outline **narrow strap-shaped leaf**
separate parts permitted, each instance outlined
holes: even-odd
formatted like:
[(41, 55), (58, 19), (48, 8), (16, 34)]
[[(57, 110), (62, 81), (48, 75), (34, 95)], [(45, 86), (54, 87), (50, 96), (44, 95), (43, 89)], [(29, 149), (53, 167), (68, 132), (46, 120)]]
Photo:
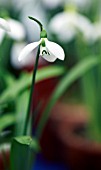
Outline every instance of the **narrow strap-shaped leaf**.
[(23, 134), (25, 123), (26, 116), (28, 104), (29, 94), (28, 90), (26, 91), (21, 94), (16, 102), (17, 104), (17, 109), (16, 114), (17, 120), (15, 126), (15, 134), (16, 136), (20, 136), (23, 135)]
[(9, 126), (15, 123), (16, 121), (15, 115), (13, 114), (7, 114), (0, 117), (0, 132)]
[[(8, 98), (10, 97), (12, 98), (17, 97), (18, 94), (22, 91), (30, 86), (32, 77), (32, 74), (24, 74), (19, 80), (15, 80), (12, 85), (9, 86), (3, 93), (0, 97), (0, 102), (4, 101)], [(48, 78), (55, 77), (62, 75), (65, 71), (65, 68), (64, 67), (56, 66), (49, 66), (42, 68), (37, 71), (36, 78), (36, 82), (38, 82), (44, 80)]]
[(42, 118), (40, 120), (36, 129), (36, 135), (39, 139), (42, 133), (42, 131), (47, 121), (50, 114), (50, 112), (54, 105), (57, 101), (70, 86), (71, 84), (79, 78), (81, 77), (88, 71), (94, 67), (101, 63), (101, 60), (100, 62), (97, 56), (89, 56), (87, 57), (83, 60), (81, 61), (68, 72), (67, 73), (61, 80), (55, 89), (45, 109), (42, 115)]

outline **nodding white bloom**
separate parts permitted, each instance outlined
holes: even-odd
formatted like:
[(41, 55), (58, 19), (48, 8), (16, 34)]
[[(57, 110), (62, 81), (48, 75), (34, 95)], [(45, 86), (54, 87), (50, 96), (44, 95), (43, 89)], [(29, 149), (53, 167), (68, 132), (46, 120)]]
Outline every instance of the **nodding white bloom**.
[(34, 42), (27, 45), (21, 52), (19, 57), (19, 61), (20, 61), (27, 57), (28, 54), (33, 50), (35, 50), (40, 44), (40, 56), (41, 56), (46, 60), (50, 62), (54, 62), (57, 58), (61, 60), (65, 60), (64, 59), (65, 56), (64, 51), (61, 46), (55, 43), (48, 40), (47, 38), (47, 34), (45, 30), (44, 29), (41, 33), (41, 38), (38, 42)]
[[(17, 41), (20, 41), (24, 39), (26, 35), (24, 27), (20, 22), (10, 18), (8, 18), (5, 22), (5, 19), (4, 22), (1, 22), (0, 27), (4, 28), (2, 27), (6, 26), (5, 27), (6, 28), (2, 30), (0, 28), (0, 43), (1, 43), (5, 35), (5, 30), (7, 30), (7, 28), (8, 28), (8, 31), (10, 27), (10, 29), (10, 31), (7, 32), (7, 35), (13, 39)], [(9, 27), (8, 27), (5, 25), (7, 25), (6, 22), (7, 20), (7, 22), (9, 26)], [(3, 21), (3, 20), (0, 20), (1, 21)]]
[[(18, 58), (21, 51), (25, 46), (27, 44), (24, 42), (17, 42), (13, 43), (13, 45), (11, 49), (11, 62), (12, 66), (18, 69), (19, 69), (23, 67), (22, 63), (19, 63)], [(27, 62), (28, 64), (28, 61)]]
[(73, 11), (70, 11), (66, 12), (62, 12), (58, 14), (54, 17), (51, 20), (49, 26), (49, 30), (56, 35), (58, 39), (64, 42), (69, 42), (74, 39), (76, 35), (80, 32), (81, 32), (85, 40), (89, 41), (89, 37), (91, 37), (92, 28), (92, 24), (88, 18), (84, 16), (79, 14), (79, 13)]
[(93, 24), (93, 28), (92, 32), (91, 41), (92, 43), (97, 41), (100, 40), (101, 40), (101, 21), (98, 21)]
[(23, 24), (16, 20), (8, 18), (10, 19), (7, 20), (11, 28), (11, 32), (8, 33), (8, 34), (11, 38), (15, 40), (20, 41), (24, 39), (26, 35), (25, 30)]
[(7, 32), (11, 31), (10, 27), (8, 23), (5, 19), (1, 18), (0, 19), (0, 28), (4, 30), (5, 31), (9, 31)]

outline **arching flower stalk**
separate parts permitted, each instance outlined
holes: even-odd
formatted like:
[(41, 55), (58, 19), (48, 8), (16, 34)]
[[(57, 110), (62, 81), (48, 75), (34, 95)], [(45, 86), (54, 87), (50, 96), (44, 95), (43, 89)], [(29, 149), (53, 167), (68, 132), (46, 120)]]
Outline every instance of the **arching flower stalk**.
[(46, 60), (50, 62), (54, 62), (57, 58), (61, 60), (64, 60), (65, 56), (64, 51), (61, 46), (55, 43), (48, 40), (47, 37), (47, 33), (43, 27), (43, 25), (36, 19), (32, 17), (28, 17), (38, 23), (40, 27), (41, 32), (40, 33), (40, 40), (37, 42), (35, 42), (31, 43), (24, 47), (24, 48), (21, 52), (19, 56), (19, 60), (20, 62), (26, 58), (31, 51), (37, 49), (35, 48), (39, 47), (38, 50), (36, 58), (35, 66), (34, 66), (32, 82), (30, 94), (29, 103), (27, 113), (25, 124), (25, 126), (23, 134), (26, 135), (27, 133), (28, 124), (29, 120), (29, 116), (32, 115), (31, 110), (32, 112), (31, 105), (32, 99), (32, 95), (34, 90), (35, 80), (36, 72), (37, 70), (39, 57), (41, 56)]

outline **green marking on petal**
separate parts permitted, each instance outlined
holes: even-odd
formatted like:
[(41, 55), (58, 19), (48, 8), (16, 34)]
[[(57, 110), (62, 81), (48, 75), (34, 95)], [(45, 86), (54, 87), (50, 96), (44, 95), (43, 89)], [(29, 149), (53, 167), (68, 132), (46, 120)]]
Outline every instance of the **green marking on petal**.
[(43, 38), (41, 42), (42, 47), (46, 47), (45, 40)]

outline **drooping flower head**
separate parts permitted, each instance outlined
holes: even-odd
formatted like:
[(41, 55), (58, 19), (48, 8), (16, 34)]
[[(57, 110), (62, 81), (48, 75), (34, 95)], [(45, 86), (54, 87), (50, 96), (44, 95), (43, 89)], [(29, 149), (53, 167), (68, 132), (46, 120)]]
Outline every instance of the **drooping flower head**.
[(5, 19), (1, 18), (0, 19), (0, 28), (4, 30), (5, 31), (9, 32), (10, 31), (10, 27), (8, 23)]
[(22, 24), (18, 21), (14, 19), (10, 18), (7, 18), (6, 20), (2, 18), (0, 18), (0, 42), (1, 44), (4, 38), (6, 32), (7, 34), (10, 38), (11, 38), (16, 41), (22, 41), (25, 37), (26, 35), (25, 30), (23, 26), (23, 24)]
[(34, 50), (40, 45), (40, 56), (41, 56), (46, 60), (50, 62), (54, 62), (57, 58), (61, 60), (64, 60), (65, 54), (64, 56), (64, 51), (61, 46), (56, 43), (52, 42), (47, 39), (47, 34), (41, 23), (35, 19), (33, 19), (31, 16), (30, 19), (32, 19), (36, 21), (39, 23), (41, 28), (40, 39), (38, 42), (34, 42), (29, 44), (26, 46), (25, 47), (21, 52), (19, 57), (19, 61), (23, 60), (26, 56), (27, 57), (30, 52)]
[(69, 11), (58, 13), (60, 14), (54, 15), (56, 16), (52, 18), (49, 24), (49, 29), (51, 33), (56, 35), (59, 40), (63, 42), (69, 42), (73, 40), (77, 35), (78, 33), (82, 33), (83, 38), (88, 42), (90, 41), (92, 35), (92, 31), (93, 27), (91, 22), (88, 18), (83, 15), (79, 14), (77, 11), (67, 10)]

